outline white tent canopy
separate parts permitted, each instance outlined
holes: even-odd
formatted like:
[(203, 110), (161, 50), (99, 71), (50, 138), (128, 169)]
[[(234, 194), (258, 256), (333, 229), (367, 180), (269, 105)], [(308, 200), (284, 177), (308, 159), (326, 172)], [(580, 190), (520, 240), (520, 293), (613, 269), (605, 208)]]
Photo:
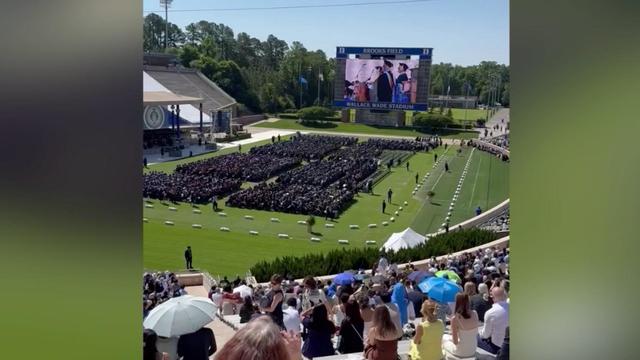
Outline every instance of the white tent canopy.
[(426, 240), (425, 236), (419, 234), (410, 228), (406, 228), (404, 231), (392, 234), (384, 244), (381, 249), (388, 251), (390, 250), (397, 251), (403, 248), (412, 248), (425, 242)]

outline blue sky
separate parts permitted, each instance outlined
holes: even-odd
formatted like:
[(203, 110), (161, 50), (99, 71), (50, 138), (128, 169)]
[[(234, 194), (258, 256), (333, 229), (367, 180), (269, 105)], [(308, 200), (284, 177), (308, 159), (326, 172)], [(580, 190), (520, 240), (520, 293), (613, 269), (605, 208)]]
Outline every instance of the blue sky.
[[(205, 20), (224, 24), (232, 28), (235, 33), (244, 32), (261, 40), (272, 34), (288, 43), (300, 40), (308, 50), (321, 49), (334, 58), (336, 46), (423, 47), (434, 47), (433, 63), (445, 62), (462, 65), (473, 65), (485, 60), (509, 65), (509, 0), (434, 0), (425, 2), (326, 8), (274, 10), (169, 12), (169, 21), (183, 27), (190, 23)], [(249, 0), (219, 1), (208, 0), (174, 0), (171, 9), (218, 9), (299, 5), (343, 4), (353, 3), (390, 1), (386, 0), (271, 0), (267, 1)], [(158, 0), (143, 0), (143, 9), (154, 11), (164, 17), (164, 11)]]

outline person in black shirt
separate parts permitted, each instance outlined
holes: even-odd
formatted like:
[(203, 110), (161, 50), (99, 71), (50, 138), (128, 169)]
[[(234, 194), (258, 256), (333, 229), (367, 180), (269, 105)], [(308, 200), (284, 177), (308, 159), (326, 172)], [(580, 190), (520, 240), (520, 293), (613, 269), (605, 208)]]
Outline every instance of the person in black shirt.
[(246, 323), (250, 321), (255, 313), (256, 313), (254, 305), (251, 296), (247, 296), (244, 298), (244, 302), (240, 309), (239, 313), (240, 317), (240, 323)]
[(195, 332), (183, 335), (179, 337), (177, 352), (179, 357), (183, 360), (208, 360), (210, 356), (216, 352), (217, 347), (213, 331), (209, 328), (203, 327)]
[(189, 269), (193, 269), (192, 264), (192, 251), (190, 246), (187, 246), (187, 248), (185, 251), (184, 255), (186, 263), (186, 268)]
[(418, 184), (419, 177), (418, 173), (416, 173), (415, 178), (416, 184)]
[(390, 70), (394, 65), (388, 60), (384, 60), (383, 72), (378, 78), (376, 82), (377, 84), (377, 93), (378, 101), (385, 102), (392, 102), (393, 87), (394, 81), (393, 76)]
[(391, 203), (392, 195), (393, 193), (391, 187), (388, 191), (387, 196), (388, 202)]
[(343, 354), (361, 352), (364, 350), (363, 338), (364, 322), (360, 313), (360, 308), (358, 304), (355, 300), (350, 300), (344, 305), (345, 309), (345, 317), (341, 323), (339, 332), (340, 338), (338, 345), (338, 351)]
[(262, 311), (268, 314), (271, 318), (281, 329), (285, 330), (284, 321), (283, 323), (284, 317), (282, 307), (284, 300), (284, 294), (282, 290), (281, 285), (283, 278), (281, 275), (276, 274), (272, 276), (270, 283), (271, 283), (271, 289), (267, 295), (268, 301), (268, 307), (262, 309)]
[(386, 203), (383, 199), (382, 206), (382, 213), (385, 213), (386, 207)]
[(438, 157), (438, 155), (436, 154), (434, 154), (434, 162), (436, 162)]

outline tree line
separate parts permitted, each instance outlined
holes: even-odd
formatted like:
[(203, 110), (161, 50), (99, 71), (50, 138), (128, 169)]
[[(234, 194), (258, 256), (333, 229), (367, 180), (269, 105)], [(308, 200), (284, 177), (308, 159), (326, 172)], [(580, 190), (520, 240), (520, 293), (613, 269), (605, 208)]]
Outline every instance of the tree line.
[[(216, 83), (250, 111), (275, 113), (290, 109), (312, 106), (330, 106), (333, 99), (333, 86), (335, 74), (335, 61), (321, 50), (307, 50), (301, 42), (295, 41), (289, 44), (273, 35), (262, 41), (244, 32), (236, 33), (229, 26), (203, 20), (189, 24), (183, 29), (170, 22), (166, 51), (164, 46), (165, 20), (159, 15), (152, 13), (144, 17), (143, 34), (143, 48), (145, 52), (166, 52), (177, 56), (183, 66), (197, 69)], [(480, 96), (480, 102), (485, 103), (491, 90), (491, 76), (501, 77), (498, 100), (507, 107), (509, 103), (509, 67), (495, 62), (485, 61), (473, 66), (462, 66), (445, 63), (432, 65), (430, 91), (433, 96), (442, 94)], [(300, 82), (300, 76), (305, 80)]]

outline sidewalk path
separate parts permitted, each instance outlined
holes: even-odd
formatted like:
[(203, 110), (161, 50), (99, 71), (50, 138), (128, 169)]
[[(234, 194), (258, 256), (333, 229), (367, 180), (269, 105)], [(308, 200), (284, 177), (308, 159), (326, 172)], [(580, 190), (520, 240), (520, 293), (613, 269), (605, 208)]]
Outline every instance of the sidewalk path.
[[(502, 108), (495, 113), (489, 120), (485, 125), (485, 128), (492, 132), (493, 132), (493, 137), (505, 134), (509, 132), (506, 127), (510, 120), (510, 112), (508, 108)], [(484, 138), (484, 130), (479, 128), (480, 132), (480, 138)], [(492, 128), (496, 125), (500, 126), (503, 130), (496, 130)]]

